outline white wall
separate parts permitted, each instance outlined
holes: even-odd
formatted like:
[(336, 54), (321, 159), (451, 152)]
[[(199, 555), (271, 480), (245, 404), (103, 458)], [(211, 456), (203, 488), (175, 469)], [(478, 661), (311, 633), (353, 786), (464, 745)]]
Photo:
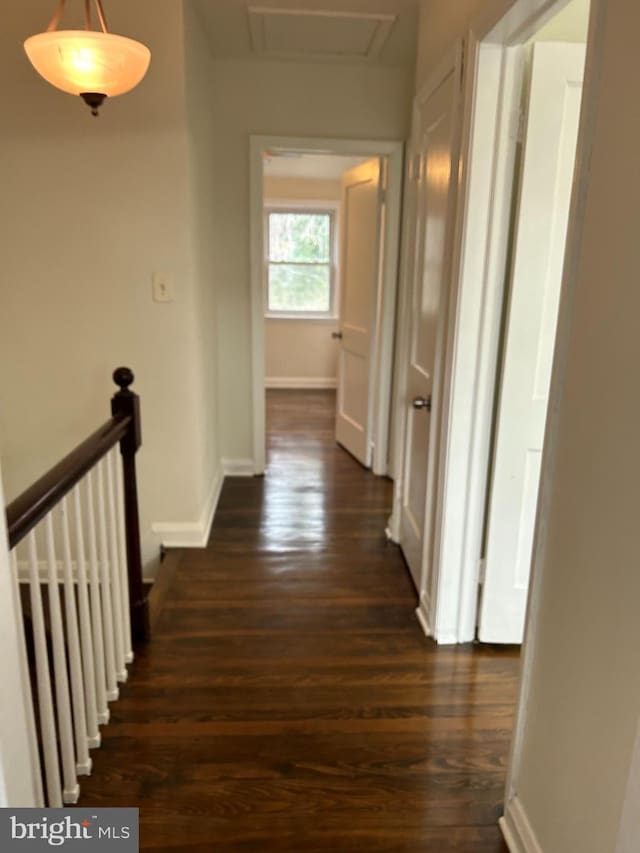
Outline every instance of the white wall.
[[(337, 340), (332, 339), (331, 334), (339, 329), (338, 320), (298, 319), (284, 319), (266, 318), (265, 323), (265, 374), (267, 387), (330, 387), (337, 382), (338, 356), (339, 348)], [(341, 200), (341, 181), (266, 176), (264, 182), (265, 203), (289, 201), (331, 201), (339, 204)]]
[(572, 0), (564, 9), (553, 18), (536, 34), (535, 41), (562, 41), (578, 43), (586, 43), (588, 31), (590, 6), (590, 0)]
[[(0, 658), (0, 683), (2, 687), (3, 700), (0, 704), (0, 808), (13, 807), (35, 807), (41, 804), (40, 778), (36, 775), (36, 754), (32, 750), (33, 717), (22, 623), (22, 609), (18, 599), (17, 580), (9, 563), (5, 514), (0, 511), (0, 647), (2, 651)], [(0, 507), (4, 507), (2, 486), (0, 481)]]
[(266, 387), (327, 388), (336, 387), (338, 363), (338, 342), (331, 337), (332, 332), (337, 331), (340, 323), (336, 320), (307, 320), (269, 319), (265, 321), (266, 358), (265, 367)]
[(614, 851), (640, 712), (640, 681), (638, 674), (640, 576), (637, 522), (640, 500), (640, 456), (637, 443), (640, 401), (630, 390), (640, 353), (637, 319), (640, 308), (637, 274), (640, 264), (640, 250), (633, 222), (640, 202), (640, 176), (635, 166), (640, 138), (640, 106), (622, 95), (637, 66), (636, 32), (640, 22), (640, 10), (634, 0), (611, 0), (609, 4), (603, 72), (599, 86), (594, 144), (589, 173), (589, 186), (573, 306), (565, 390), (559, 413), (557, 456), (539, 610), (534, 623), (533, 658), (529, 706), (525, 719), (521, 772), (516, 781), (518, 794), (545, 853), (606, 853)]
[(213, 146), (217, 130), (216, 117), (212, 111), (205, 108), (214, 79), (213, 57), (199, 16), (193, 3), (186, 2), (184, 6), (185, 44), (185, 75), (189, 168), (189, 192), (191, 207), (190, 250), (194, 267), (193, 280), (196, 304), (196, 330), (198, 362), (193, 368), (199, 372), (199, 393), (194, 401), (196, 406), (193, 419), (189, 426), (199, 454), (195, 469), (198, 506), (202, 508), (205, 528), (210, 520), (211, 504), (222, 478), (218, 398), (217, 343), (217, 311), (216, 284), (214, 278), (214, 252), (212, 236), (215, 226), (213, 217), (215, 193)]
[[(640, 811), (637, 765), (629, 774), (640, 712), (640, 679), (638, 675), (640, 577), (637, 521), (640, 502), (640, 456), (637, 439), (640, 399), (635, 392), (635, 366), (640, 360), (640, 291), (637, 286), (640, 252), (636, 223), (640, 199), (640, 173), (636, 167), (640, 136), (640, 102), (625, 95), (637, 71), (636, 33), (640, 24), (640, 9), (634, 0), (608, 0), (604, 68), (598, 86), (595, 142), (590, 165), (584, 231), (580, 247), (576, 288), (565, 331), (570, 335), (565, 389), (558, 412), (557, 463), (551, 491), (551, 518), (543, 560), (539, 611), (530, 618), (533, 665), (523, 717), (523, 749), (514, 788), (543, 853), (607, 853), (636, 849), (637, 840), (616, 847), (626, 790), (634, 798), (626, 814)], [(453, 5), (446, 0), (423, 0), (419, 67), (421, 80), (464, 31), (475, 13), (481, 12), (485, 0), (467, 0)]]
[(211, 96), (218, 122), (215, 150), (216, 161), (215, 270), (219, 296), (219, 358), (220, 404), (226, 419), (222, 427), (222, 456), (233, 459), (247, 459), (252, 457), (249, 226), (249, 134), (261, 134), (383, 139), (403, 139), (407, 137), (412, 84), (411, 74), (403, 69), (286, 62), (228, 61), (216, 61), (214, 85)]
[[(3, 280), (0, 295), (0, 448), (9, 500), (108, 417), (112, 368), (125, 363), (136, 371), (135, 388), (142, 397), (143, 445), (139, 455), (139, 477), (144, 557), (148, 563), (157, 552), (160, 537), (151, 533), (152, 522), (193, 522), (201, 517), (204, 498), (217, 465), (213, 369), (215, 328), (208, 291), (212, 261), (191, 241), (202, 204), (192, 191), (201, 177), (188, 169), (189, 154), (197, 148), (198, 127), (186, 119), (183, 5), (169, 0), (111, 0), (108, 11), (112, 29), (145, 40), (154, 54), (150, 73), (138, 90), (104, 105), (100, 119), (93, 119), (81, 101), (54, 90), (37, 76), (22, 53), (23, 38), (45, 28), (53, 11), (50, 0), (14, 4), (5, 12), (0, 41), (2, 156), (0, 160), (0, 233)], [(151, 299), (151, 275), (155, 269), (168, 275), (177, 292), (174, 304), (154, 304)], [(69, 24), (82, 17), (81, 5), (69, 4)], [(196, 169), (202, 170), (203, 156), (196, 156)]]

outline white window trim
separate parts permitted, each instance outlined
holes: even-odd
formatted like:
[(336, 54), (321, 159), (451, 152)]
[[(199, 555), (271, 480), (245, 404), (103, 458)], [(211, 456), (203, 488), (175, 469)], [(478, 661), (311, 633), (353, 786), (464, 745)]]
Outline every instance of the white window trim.
[[(264, 203), (263, 309), (265, 320), (290, 320), (333, 323), (339, 318), (340, 294), (339, 253), (339, 224), (340, 202), (336, 200), (293, 200), (277, 198), (268, 198)], [(269, 250), (268, 227), (269, 213), (287, 211), (302, 213), (329, 213), (331, 217), (331, 248), (330, 271), (331, 305), (328, 312), (294, 312), (270, 311), (268, 307), (268, 286)]]

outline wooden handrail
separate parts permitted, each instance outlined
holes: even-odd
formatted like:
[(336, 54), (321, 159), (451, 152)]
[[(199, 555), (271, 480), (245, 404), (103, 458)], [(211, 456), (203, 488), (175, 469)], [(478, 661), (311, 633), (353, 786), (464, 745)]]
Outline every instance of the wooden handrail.
[(25, 538), (28, 534), (115, 445), (119, 443), (123, 466), (123, 487), (125, 531), (132, 637), (135, 642), (147, 642), (150, 635), (147, 597), (143, 581), (137, 491), (135, 456), (141, 444), (140, 398), (130, 389), (135, 377), (130, 369), (123, 367), (114, 372), (113, 379), (120, 389), (111, 399), (112, 418), (104, 424), (9, 505), (6, 510), (9, 545), (11, 550)]
[(110, 419), (11, 503), (7, 507), (6, 511), (9, 545), (11, 550), (24, 539), (27, 535), (84, 476), (104, 456), (126, 435), (132, 420), (130, 416), (120, 415)]

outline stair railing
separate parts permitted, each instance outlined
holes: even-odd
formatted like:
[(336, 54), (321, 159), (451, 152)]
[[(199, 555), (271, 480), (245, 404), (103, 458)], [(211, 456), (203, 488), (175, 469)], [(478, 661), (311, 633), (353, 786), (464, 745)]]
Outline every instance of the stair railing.
[(128, 368), (118, 368), (112, 376), (120, 389), (112, 398), (110, 419), (7, 507), (7, 526), (14, 571), (20, 584), (25, 630), (24, 658), (32, 680), (32, 760), (41, 780), (42, 804), (57, 808), (78, 802), (80, 790), (77, 777), (91, 773), (90, 750), (101, 745), (100, 726), (109, 722), (109, 704), (119, 697), (119, 684), (126, 682), (128, 665), (133, 661), (133, 645), (149, 641), (148, 606), (142, 574), (135, 457), (141, 443), (139, 398), (130, 388), (135, 378)]

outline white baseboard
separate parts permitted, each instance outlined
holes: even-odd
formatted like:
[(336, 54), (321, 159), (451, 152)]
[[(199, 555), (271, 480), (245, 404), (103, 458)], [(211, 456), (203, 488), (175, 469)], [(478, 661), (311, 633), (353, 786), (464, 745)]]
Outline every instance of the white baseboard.
[(302, 390), (307, 389), (337, 389), (337, 378), (333, 377), (266, 377), (264, 386), (268, 389), (298, 389)]
[(435, 614), (434, 609), (431, 604), (430, 598), (427, 592), (423, 592), (421, 596), (419, 605), (415, 612), (418, 620), (426, 636), (434, 640), (439, 645), (455, 645), (460, 642), (458, 637), (454, 633), (450, 633), (435, 628)]
[(430, 625), (429, 618), (429, 607), (427, 602), (424, 597), (421, 597), (420, 603), (415, 612), (418, 621), (426, 637), (433, 638), (433, 631)]
[(253, 459), (222, 459), (222, 465), (223, 471), (225, 476), (234, 476), (253, 477), (255, 474), (255, 465)]
[(387, 528), (384, 530), (388, 540), (397, 545), (400, 545), (400, 536), (399, 521), (395, 513), (392, 513), (388, 520)]
[(507, 806), (505, 816), (501, 818), (499, 824), (506, 843), (511, 853), (544, 853), (536, 837), (522, 804), (518, 798), (514, 797)]
[(457, 635), (453, 633), (439, 632), (434, 638), (438, 645), (446, 646), (447, 645), (458, 645), (461, 641)]
[(161, 537), (161, 544), (168, 548), (204, 548), (208, 541), (213, 520), (220, 496), (224, 480), (223, 470), (219, 469), (215, 476), (208, 496), (200, 518), (196, 523), (152, 523), (152, 531)]

